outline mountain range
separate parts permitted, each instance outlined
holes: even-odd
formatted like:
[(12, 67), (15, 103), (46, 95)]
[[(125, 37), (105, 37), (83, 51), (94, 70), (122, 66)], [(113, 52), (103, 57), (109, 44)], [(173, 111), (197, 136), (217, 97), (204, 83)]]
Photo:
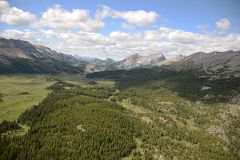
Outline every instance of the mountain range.
[(88, 62), (88, 63), (97, 65), (102, 66), (107, 66), (112, 64), (116, 62), (117, 61), (112, 60), (114, 59), (108, 58), (104, 60), (98, 58), (92, 57), (88, 57), (75, 55), (74, 58), (76, 58), (78, 60)]
[(47, 47), (40, 45), (34, 45), (29, 42), (21, 40), (10, 39), (0, 38), (0, 73), (60, 73), (64, 72), (71, 73), (78, 73), (78, 74), (95, 72), (107, 70), (129, 69), (158, 67), (166, 67), (166, 66), (175, 70), (200, 70), (210, 74), (240, 76), (240, 51), (232, 51), (218, 52), (206, 53), (200, 52), (192, 54), (188, 56), (178, 55), (174, 57), (166, 59), (163, 53), (146, 55), (134, 54), (129, 57), (120, 61), (116, 61), (112, 59), (108, 58), (104, 60), (98, 58), (74, 56), (61, 53), (55, 51)]

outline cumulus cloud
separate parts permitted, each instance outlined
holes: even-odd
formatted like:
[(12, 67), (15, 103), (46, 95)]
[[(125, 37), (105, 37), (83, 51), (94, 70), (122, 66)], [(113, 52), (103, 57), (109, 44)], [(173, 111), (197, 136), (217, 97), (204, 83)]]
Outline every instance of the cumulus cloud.
[(195, 43), (201, 40), (201, 35), (195, 33), (182, 31), (183, 30), (177, 30), (164, 27), (160, 27), (159, 30), (145, 31), (144, 36), (145, 36), (145, 40), (159, 40), (175, 42), (176, 43), (191, 44)]
[(105, 5), (100, 6), (98, 9), (97, 9), (95, 17), (98, 19), (102, 20), (103, 19), (107, 17), (112, 16), (113, 12), (112, 14), (113, 10), (111, 8)]
[(127, 23), (122, 23), (122, 28), (130, 30), (134, 29), (134, 26)]
[(39, 43), (40, 41), (40, 34), (38, 32), (27, 29), (23, 31), (15, 29), (7, 29), (0, 33), (1, 38), (2, 37), (7, 38), (20, 39), (32, 42), (33, 43)]
[[(119, 60), (136, 53), (144, 54), (163, 53), (168, 57), (177, 54), (183, 54), (187, 55), (193, 53), (201, 51), (206, 52), (232, 50), (240, 50), (240, 33), (222, 34), (217, 34), (217, 32), (207, 32), (208, 28), (208, 25), (201, 25), (197, 28), (204, 32), (199, 33), (189, 32), (182, 30), (165, 27), (161, 27), (157, 29), (149, 30), (142, 32), (134, 32), (134, 28), (137, 26), (145, 26), (153, 24), (158, 19), (159, 15), (153, 11), (148, 12), (143, 10), (129, 11), (118, 11), (106, 6), (102, 6), (97, 9), (95, 17), (91, 17), (88, 10), (80, 9), (74, 9), (70, 11), (64, 9), (59, 5), (55, 5), (49, 8), (38, 17), (28, 12), (10, 6), (8, 2), (0, 0), (0, 22), (12, 25), (28, 25), (32, 27), (24, 30), (8, 29), (0, 32), (0, 37), (20, 39), (26, 40), (36, 44), (41, 44), (49, 47), (61, 52), (69, 54), (77, 54), (81, 56), (91, 56), (101, 58), (105, 58), (109, 57)], [(94, 32), (101, 29), (105, 26), (103, 20), (108, 17), (115, 19), (120, 19), (124, 20), (121, 26), (129, 32), (124, 32), (120, 30), (110, 32), (108, 35)], [(216, 22), (216, 26), (219, 30), (224, 31), (230, 28), (231, 24), (228, 19), (224, 18)]]
[(220, 30), (225, 31), (223, 30), (228, 30), (230, 28), (231, 24), (229, 20), (225, 18), (221, 19), (220, 20), (216, 22), (216, 27)]
[(135, 11), (119, 12), (115, 12), (115, 15), (114, 13), (113, 18), (121, 18), (126, 20), (129, 24), (133, 24), (139, 26), (145, 26), (151, 24), (155, 22), (158, 16), (155, 12), (151, 11), (152, 12), (148, 12), (141, 10), (137, 10), (139, 11)]
[(37, 24), (35, 24), (35, 27), (46, 27), (58, 30), (66, 30), (79, 29), (85, 31), (95, 31), (99, 30), (103, 28), (105, 24), (101, 21), (94, 19), (91, 18), (88, 10), (78, 9), (73, 9), (71, 12), (64, 9), (59, 5), (53, 5), (55, 6), (51, 7), (46, 11), (42, 14), (42, 16)]
[(107, 17), (110, 17), (114, 19), (123, 19), (129, 24), (130, 24), (142, 27), (142, 26), (146, 26), (152, 24), (157, 21), (158, 15), (157, 13), (153, 11), (147, 12), (143, 10), (129, 11), (117, 11), (107, 6), (102, 6), (97, 10), (95, 18), (96, 17), (98, 19), (103, 19)]
[[(60, 52), (71, 54), (76, 54), (82, 56), (91, 56), (101, 58), (105, 58), (110, 57), (119, 60), (136, 53), (145, 54), (162, 53), (168, 57), (178, 54), (190, 55), (189, 54), (201, 51), (206, 52), (234, 50), (240, 50), (240, 34), (234, 33), (225, 35), (213, 34), (202, 34), (173, 29), (165, 27), (161, 27), (158, 29), (145, 31), (144, 34), (137, 32), (130, 32), (114, 31), (106, 35), (96, 33), (80, 31), (76, 32), (70, 31), (57, 31), (49, 29), (45, 30), (43, 29), (35, 31), (31, 30), (26, 30), (22, 31), (9, 29), (2, 32), (0, 36), (10, 38), (18, 38), (48, 46)], [(48, 43), (50, 39), (51, 43)]]
[(28, 12), (22, 10), (15, 7), (10, 7), (9, 3), (6, 1), (0, 1), (0, 22), (5, 23), (11, 25), (19, 26), (24, 25), (29, 25), (35, 21), (36, 20), (36, 16), (35, 15)]

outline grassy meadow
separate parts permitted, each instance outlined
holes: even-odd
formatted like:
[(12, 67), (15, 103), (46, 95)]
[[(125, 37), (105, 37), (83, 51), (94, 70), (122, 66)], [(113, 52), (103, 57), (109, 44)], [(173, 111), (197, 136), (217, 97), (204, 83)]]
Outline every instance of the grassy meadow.
[[(53, 76), (49, 75), (39, 75), (19, 74), (12, 75), (0, 75), (0, 123), (4, 120), (10, 120), (8, 121), (16, 120), (22, 112), (23, 113), (26, 109), (30, 108), (34, 105), (36, 105), (44, 99), (51, 90), (45, 89), (50, 86), (58, 80), (64, 81), (72, 84), (79, 85), (84, 87), (89, 86), (88, 81), (82, 77), (80, 79), (79, 75), (74, 75), (62, 74)], [(114, 85), (113, 81), (108, 80), (104, 81), (100, 80), (95, 82), (97, 86), (107, 86), (111, 87)]]
[(54, 83), (53, 81), (47, 81), (46, 76), (40, 75), (1, 75), (0, 78), (0, 93), (2, 96), (2, 100), (0, 103), (0, 122), (4, 120), (16, 120), (19, 116), (22, 113), (27, 109), (32, 107), (32, 106), (37, 104), (45, 98), (50, 91), (45, 88), (47, 87)]

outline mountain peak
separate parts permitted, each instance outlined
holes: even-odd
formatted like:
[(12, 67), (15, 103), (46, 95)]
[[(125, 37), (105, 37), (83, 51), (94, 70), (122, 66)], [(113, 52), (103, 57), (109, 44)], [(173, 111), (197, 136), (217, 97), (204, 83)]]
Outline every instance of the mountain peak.
[(136, 53), (128, 57), (129, 58), (133, 57), (131, 58), (137, 58), (142, 56), (138, 53)]
[(134, 54), (123, 60), (114, 64), (114, 68), (129, 69), (133, 68), (146, 66), (149, 65), (153, 65), (160, 62), (165, 60), (166, 59), (164, 55), (162, 53), (160, 54), (141, 55), (137, 53), (138, 54)]

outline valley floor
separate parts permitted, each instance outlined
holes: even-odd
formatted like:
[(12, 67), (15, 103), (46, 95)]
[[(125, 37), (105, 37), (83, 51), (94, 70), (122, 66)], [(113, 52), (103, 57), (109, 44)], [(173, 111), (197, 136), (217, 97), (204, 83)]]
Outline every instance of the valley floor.
[(4, 120), (17, 120), (20, 114), (24, 112), (25, 110), (30, 108), (34, 105), (36, 105), (44, 99), (50, 91), (50, 90), (45, 89), (54, 83), (54, 81), (48, 81), (46, 80), (46, 76), (36, 75), (7, 75), (9, 76), (0, 75), (0, 93), (1, 97), (0, 108), (0, 123)]

